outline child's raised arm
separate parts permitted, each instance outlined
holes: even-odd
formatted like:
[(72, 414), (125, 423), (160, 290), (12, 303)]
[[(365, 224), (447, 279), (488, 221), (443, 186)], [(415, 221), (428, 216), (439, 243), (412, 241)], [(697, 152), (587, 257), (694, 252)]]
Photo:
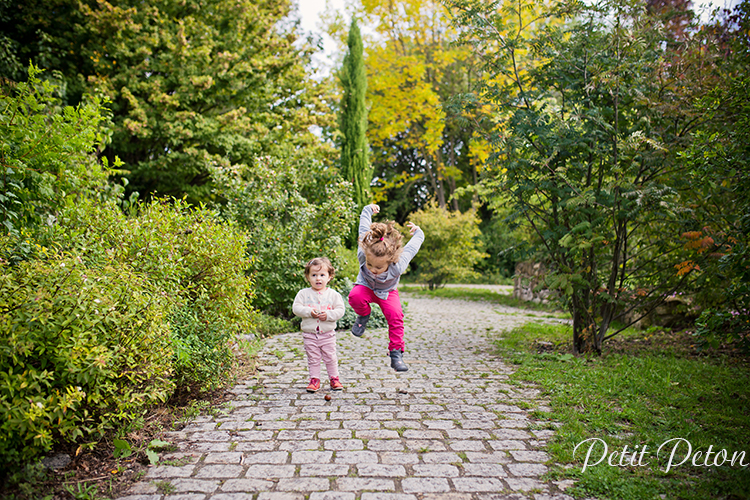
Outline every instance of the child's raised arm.
[(380, 207), (376, 204), (369, 204), (363, 208), (360, 217), (360, 221), (358, 231), (358, 236), (360, 237), (368, 231), (369, 231), (372, 223), (372, 215), (379, 213)]
[(405, 246), (397, 264), (398, 272), (401, 274), (406, 271), (409, 263), (419, 250), (425, 238), (424, 233), (418, 226), (411, 222), (406, 223), (412, 237), (409, 242)]

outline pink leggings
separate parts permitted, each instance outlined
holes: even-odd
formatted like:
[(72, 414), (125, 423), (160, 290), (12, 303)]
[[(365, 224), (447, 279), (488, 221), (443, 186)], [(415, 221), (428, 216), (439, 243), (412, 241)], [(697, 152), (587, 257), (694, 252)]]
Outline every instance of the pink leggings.
[(327, 373), (330, 378), (339, 376), (338, 367), (338, 362), (336, 348), (336, 331), (313, 333), (303, 332), (303, 343), (307, 356), (308, 366), (310, 377), (320, 379), (321, 377), (321, 360), (325, 363)]
[(370, 288), (362, 285), (354, 285), (348, 297), (349, 303), (357, 315), (364, 316), (369, 315), (371, 311), (370, 303), (375, 303), (379, 305), (388, 323), (389, 329), (389, 350), (399, 350), (404, 351), (405, 346), (404, 341), (404, 318), (398, 290), (392, 290), (386, 299), (379, 299)]

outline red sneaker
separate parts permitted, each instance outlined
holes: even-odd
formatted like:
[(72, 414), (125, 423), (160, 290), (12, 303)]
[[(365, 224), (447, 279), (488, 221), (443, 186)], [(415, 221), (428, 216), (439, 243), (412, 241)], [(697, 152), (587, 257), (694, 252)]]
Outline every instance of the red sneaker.
[(311, 378), (309, 385), (307, 387), (307, 392), (313, 393), (318, 391), (320, 388), (321, 384), (319, 379), (315, 378)]
[(330, 382), (330, 386), (332, 390), (336, 391), (341, 390), (343, 389), (343, 385), (340, 381), (338, 377), (331, 377)]

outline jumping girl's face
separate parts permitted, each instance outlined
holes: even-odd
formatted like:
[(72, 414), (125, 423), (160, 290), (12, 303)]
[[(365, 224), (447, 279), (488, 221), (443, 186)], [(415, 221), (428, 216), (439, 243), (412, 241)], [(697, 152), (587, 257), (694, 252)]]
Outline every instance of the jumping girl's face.
[(368, 252), (365, 252), (366, 260), (366, 266), (369, 271), (374, 275), (378, 275), (384, 272), (388, 269), (390, 263), (387, 256), (378, 257), (374, 256)]
[(311, 267), (306, 277), (310, 283), (312, 289), (318, 292), (324, 291), (331, 278), (327, 270), (322, 266), (318, 266), (314, 267)]

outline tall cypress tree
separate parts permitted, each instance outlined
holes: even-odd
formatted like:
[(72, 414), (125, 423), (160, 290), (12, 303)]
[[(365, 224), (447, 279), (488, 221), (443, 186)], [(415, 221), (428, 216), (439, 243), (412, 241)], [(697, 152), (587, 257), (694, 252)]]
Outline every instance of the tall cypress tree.
[(348, 37), (348, 52), (344, 59), (343, 66), (340, 72), (340, 78), (344, 92), (340, 120), (340, 128), (343, 137), (341, 148), (341, 172), (343, 177), (352, 182), (354, 189), (354, 201), (360, 208), (369, 203), (371, 198), (370, 189), (370, 184), (372, 177), (372, 168), (369, 162), (369, 147), (366, 136), (367, 124), (367, 112), (365, 98), (367, 83), (363, 55), (363, 45), (359, 28), (356, 19), (352, 19)]

